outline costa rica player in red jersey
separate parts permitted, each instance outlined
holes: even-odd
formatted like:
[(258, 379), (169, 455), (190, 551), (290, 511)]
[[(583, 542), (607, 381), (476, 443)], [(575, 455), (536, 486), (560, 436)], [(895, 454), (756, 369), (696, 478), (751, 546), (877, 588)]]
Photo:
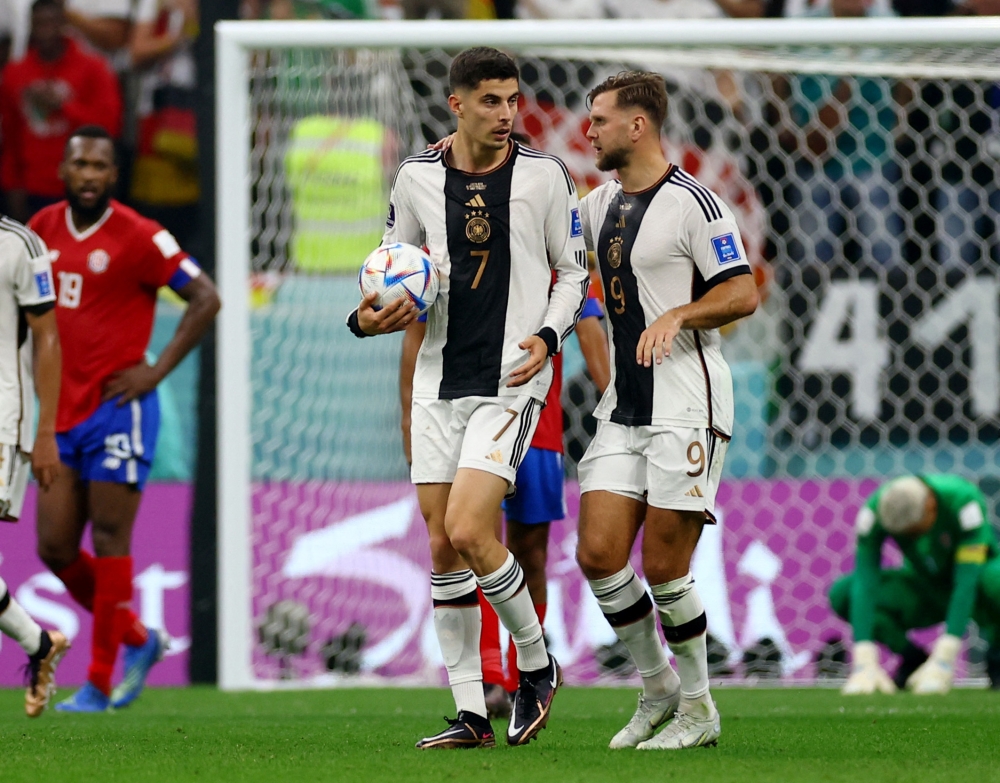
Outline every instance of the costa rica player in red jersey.
[[(50, 248), (57, 291), (56, 319), (63, 348), (62, 381), (56, 428), (62, 470), (56, 480), (38, 495), (38, 555), (61, 580), (78, 603), (93, 613), (92, 657), (87, 684), (55, 709), (69, 712), (100, 712), (131, 703), (140, 694), (149, 670), (162, 656), (168, 641), (164, 633), (145, 628), (131, 609), (132, 585), (131, 533), (155, 450), (159, 418), (156, 387), (202, 338), (221, 305), (215, 287), (166, 230), (110, 197), (118, 176), (112, 138), (102, 127), (86, 125), (68, 140), (59, 173), (66, 186), (66, 199), (41, 211), (29, 223)], [(167, 285), (189, 303), (173, 337), (152, 367), (144, 359), (152, 330), (158, 289)], [(118, 647), (125, 643), (125, 678), (112, 695), (111, 678)], [(95, 557), (81, 549), (81, 539), (89, 520)]]

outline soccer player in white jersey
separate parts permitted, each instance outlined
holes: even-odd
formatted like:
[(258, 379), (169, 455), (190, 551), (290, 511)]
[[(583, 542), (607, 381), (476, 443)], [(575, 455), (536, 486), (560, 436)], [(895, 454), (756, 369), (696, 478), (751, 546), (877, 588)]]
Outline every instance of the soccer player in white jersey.
[[(664, 157), (659, 136), (667, 106), (665, 83), (660, 75), (628, 71), (605, 80), (591, 91), (590, 138), (599, 170), (616, 170), (619, 177), (590, 192), (580, 205), (587, 244), (596, 254), (604, 283), (612, 358), (612, 380), (597, 409), (598, 429), (579, 467), (581, 506), (577, 558), (608, 621), (631, 654), (644, 683), (636, 715), (611, 741), (611, 748), (673, 749), (715, 744), (720, 734), (719, 715), (709, 693), (706, 651), (706, 617), (690, 572), (690, 561), (704, 524), (713, 522), (714, 501), (733, 421), (732, 377), (721, 352), (718, 328), (754, 312), (759, 298), (733, 213), (719, 198)], [(640, 526), (645, 526), (641, 558), (653, 601), (630, 565), (629, 556)], [(655, 629), (654, 604), (678, 670), (671, 669)], [(673, 717), (655, 737), (654, 730)]]
[[(440, 294), (431, 308), (414, 375), (411, 421), (412, 479), (429, 530), (435, 626), (459, 715), (444, 732), (418, 741), (418, 748), (488, 747), (496, 743), (484, 702), (479, 641), (482, 621), (476, 592), (477, 582), (516, 643), (521, 674), (506, 739), (510, 745), (525, 745), (545, 726), (562, 673), (549, 653), (520, 566), (495, 535), (494, 526), (503, 497), (513, 488), (516, 472), (532, 438), (553, 374), (549, 357), (558, 352), (582, 311), (589, 282), (575, 186), (559, 159), (521, 146), (509, 138), (519, 99), (518, 68), (509, 55), (481, 46), (460, 53), (451, 65), (449, 106), (457, 119), (457, 134), (450, 150), (431, 150), (404, 160), (395, 176), (383, 244), (402, 242), (426, 246), (441, 276)], [(347, 320), (358, 337), (403, 329), (416, 315), (408, 302), (375, 311), (369, 296)]]
[[(41, 239), (24, 225), (0, 215), (0, 522), (16, 522), (21, 515), (30, 466), (43, 492), (48, 490), (60, 468), (55, 432), (56, 410), (59, 396), (61, 355), (54, 310), (55, 294), (48, 251)], [(0, 631), (18, 642), (29, 657), (27, 668), (28, 684), (24, 707), (29, 717), (38, 717), (46, 707), (55, 688), (54, 675), (56, 665), (70, 645), (63, 633), (43, 630), (12, 597), (5, 582), (0, 577)], [(33, 433), (36, 380), (39, 404), (37, 433)]]

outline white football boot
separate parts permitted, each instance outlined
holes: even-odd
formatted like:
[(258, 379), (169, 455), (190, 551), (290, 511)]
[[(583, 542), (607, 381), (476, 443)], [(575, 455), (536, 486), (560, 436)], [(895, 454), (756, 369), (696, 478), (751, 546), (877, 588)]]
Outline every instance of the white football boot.
[(713, 702), (713, 714), (706, 718), (698, 718), (680, 711), (677, 711), (672, 721), (656, 736), (637, 745), (638, 750), (682, 749), (716, 745), (721, 734), (720, 716)]
[(680, 698), (679, 690), (675, 693), (662, 699), (655, 700), (647, 699), (640, 693), (637, 708), (627, 725), (616, 734), (609, 743), (609, 749), (635, 748), (638, 744), (653, 737), (655, 730), (675, 714)]

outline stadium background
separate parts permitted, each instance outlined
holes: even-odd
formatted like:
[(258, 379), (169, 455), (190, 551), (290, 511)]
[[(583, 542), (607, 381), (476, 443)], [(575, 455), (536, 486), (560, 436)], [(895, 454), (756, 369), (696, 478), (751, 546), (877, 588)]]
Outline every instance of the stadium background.
[[(817, 265), (787, 243), (800, 227), (784, 229), (776, 195), (761, 192), (769, 161), (754, 136), (755, 121), (733, 115), (723, 104), (693, 99), (705, 84), (672, 83), (674, 156), (736, 206), (768, 296), (763, 312), (727, 335), (726, 351), (734, 370), (738, 421), (721, 494), (722, 525), (706, 537), (697, 568), (727, 576), (709, 598), (713, 634), (725, 647), (724, 666), (742, 678), (742, 655), (766, 637), (780, 654), (779, 673), (799, 681), (813, 678), (812, 659), (824, 639), (847, 632), (825, 607), (824, 588), (851, 564), (853, 512), (877, 481), (904, 471), (953, 470), (978, 481), (995, 507), (999, 497), (996, 417), (996, 252), (994, 230), (975, 223), (987, 218), (997, 192), (973, 179), (973, 220), (952, 233), (958, 257), (940, 265), (941, 233), (920, 236), (906, 266), (858, 267), (854, 260)], [(330, 646), (358, 622), (368, 637), (363, 670), (407, 682), (440, 675), (427, 626), (426, 556), (398, 442), (398, 406), (382, 405), (358, 428), (356, 414), (373, 400), (395, 401), (399, 341), (388, 339), (361, 347), (341, 324), (356, 297), (353, 276), (314, 268), (306, 275), (282, 275), (295, 265), (293, 245), (302, 222), (290, 192), (296, 171), (285, 139), (263, 146), (255, 187), (268, 189), (255, 220), (254, 363), (254, 514), (260, 543), (255, 550), (255, 627), (282, 598), (298, 603), (310, 614), (307, 642), (254, 653), (255, 672), (262, 678), (317, 678), (326, 683), (344, 676), (327, 668)], [(180, 643), (172, 660), (154, 673), (154, 685), (188, 681), (188, 649), (205, 657), (192, 663), (193, 680), (214, 677), (213, 390), (214, 351), (211, 345), (179, 367), (163, 387), (165, 414), (154, 478), (137, 530), (137, 601), (147, 622), (161, 616)], [(611, 640), (572, 562), (574, 465), (593, 427), (581, 412), (592, 404), (578, 351), (570, 345), (566, 360), (570, 517), (555, 529), (550, 564), (562, 610), (548, 630), (578, 682), (607, 677), (592, 653)], [(855, 380), (863, 367), (820, 373), (803, 372), (802, 352), (830, 281), (860, 281), (847, 308), (873, 302), (887, 323), (888, 363), (876, 356), (878, 400), (861, 401)], [(599, 73), (618, 65), (536, 60), (526, 67), (526, 127), (541, 147), (565, 156), (582, 186), (590, 184), (579, 130), (581, 97)], [(976, 139), (975, 112), (997, 106), (989, 84), (971, 83), (959, 126), (973, 148), (956, 154), (962, 176), (948, 172), (948, 160), (934, 157), (931, 134), (918, 134), (910, 166), (932, 168), (920, 183), (926, 190), (968, 199), (960, 186), (976, 165), (995, 171), (994, 153)], [(32, 592), (16, 595), (30, 608), (32, 594), (64, 611), (35, 603), (51, 622), (69, 623), (70, 604), (31, 557), (30, 528), (23, 524), (3, 540), (4, 577)], [(449, 130), (440, 115), (442, 56), (403, 62), (406, 80), (418, 85), (420, 127), (395, 131), (415, 148)], [(945, 313), (934, 322), (938, 333), (922, 339), (912, 327), (924, 315), (942, 312), (943, 302), (973, 276), (986, 308)], [(310, 117), (316, 105), (270, 105), (274, 84), (262, 59), (257, 106), (276, 109), (289, 132), (294, 118)], [(166, 300), (159, 307), (152, 352), (171, 334), (180, 312)], [(322, 52), (305, 52), (299, 67), (307, 78), (331, 67)], [(15, 685), (10, 644), (0, 650), (1, 683)], [(203, 151), (213, 147), (205, 112), (199, 117)], [(83, 680), (71, 658), (63, 675), (65, 685)], [(850, 329), (834, 318), (834, 339), (851, 341)], [(200, 261), (212, 269), (212, 242), (202, 242)], [(215, 184), (206, 177), (202, 194), (209, 205)], [(316, 96), (317, 80), (296, 94)], [(295, 624), (296, 607), (284, 604), (289, 623)]]

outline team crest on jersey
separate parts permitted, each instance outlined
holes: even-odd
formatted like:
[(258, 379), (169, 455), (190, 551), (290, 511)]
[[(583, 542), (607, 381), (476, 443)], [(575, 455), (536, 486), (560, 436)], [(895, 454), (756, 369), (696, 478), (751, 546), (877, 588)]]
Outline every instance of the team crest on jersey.
[(491, 230), (490, 222), (488, 222), (489, 214), (482, 211), (473, 211), (464, 215), (468, 222), (466, 228), (466, 234), (468, 239), (473, 242), (478, 244), (486, 242), (490, 238)]
[(388, 213), (386, 220), (386, 227), (391, 228), (395, 225), (395, 209), (394, 205), (390, 201)]
[(719, 264), (722, 265), (741, 259), (740, 254), (733, 233), (711, 238), (712, 244)]
[(607, 255), (607, 262), (611, 268), (616, 269), (620, 266), (622, 257), (622, 241), (621, 237), (615, 237), (609, 247)]
[(102, 249), (96, 249), (89, 254), (87, 258), (87, 263), (88, 267), (93, 273), (98, 274), (102, 273), (107, 270), (111, 260), (108, 252)]

